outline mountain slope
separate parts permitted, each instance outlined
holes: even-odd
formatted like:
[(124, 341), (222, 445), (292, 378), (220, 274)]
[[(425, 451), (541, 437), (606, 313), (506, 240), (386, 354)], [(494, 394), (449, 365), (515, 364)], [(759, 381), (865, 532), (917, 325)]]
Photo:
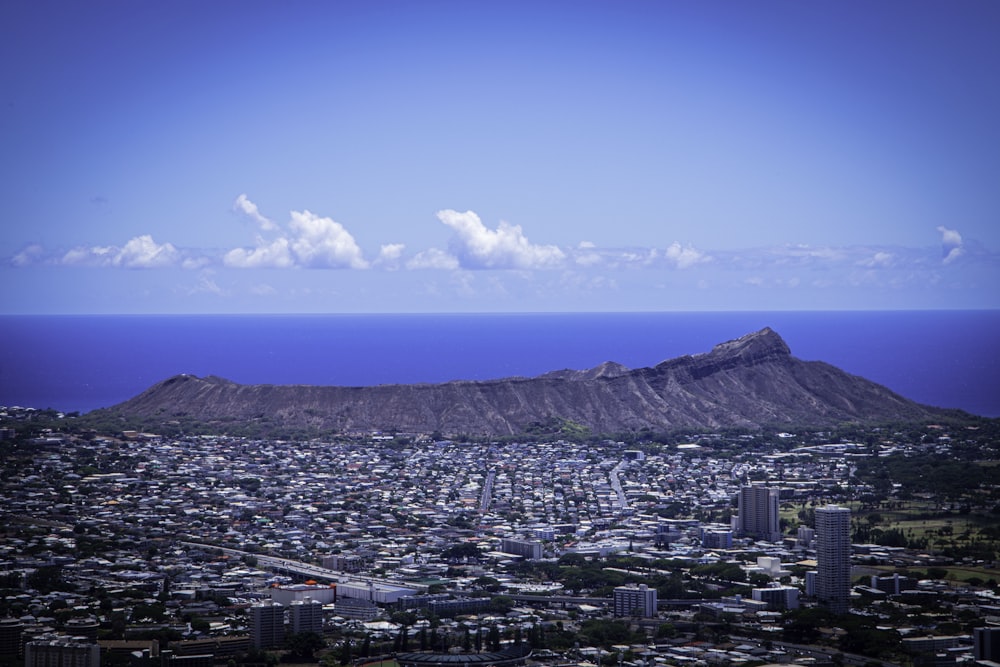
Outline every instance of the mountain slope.
[(247, 421), (263, 417), (280, 425), (348, 431), (388, 430), (499, 435), (519, 433), (533, 423), (553, 417), (568, 419), (604, 433), (643, 429), (750, 427), (786, 424), (832, 425), (844, 422), (913, 421), (937, 418), (943, 412), (908, 400), (881, 386), (821, 362), (797, 360), (778, 334), (767, 328), (716, 346), (708, 353), (671, 359), (653, 367), (630, 370), (611, 361), (587, 371), (554, 371), (535, 378), (512, 378), (484, 381), (457, 381), (439, 384), (385, 385), (367, 387), (242, 385), (216, 377), (174, 376), (107, 411), (128, 418), (171, 420), (182, 417), (205, 421)]

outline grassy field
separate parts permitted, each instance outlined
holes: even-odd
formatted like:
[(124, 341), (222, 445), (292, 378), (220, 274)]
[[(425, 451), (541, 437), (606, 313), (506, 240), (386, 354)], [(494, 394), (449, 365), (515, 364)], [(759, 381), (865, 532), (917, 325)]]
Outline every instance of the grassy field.
[[(945, 580), (957, 582), (979, 581), (983, 583), (1000, 580), (1000, 572), (996, 569), (975, 567), (943, 566), (939, 569), (946, 570)], [(892, 566), (879, 566), (865, 566), (863, 570), (888, 574), (898, 572), (899, 568)], [(907, 568), (907, 572), (912, 576), (919, 579), (928, 578), (928, 568), (921, 568)]]

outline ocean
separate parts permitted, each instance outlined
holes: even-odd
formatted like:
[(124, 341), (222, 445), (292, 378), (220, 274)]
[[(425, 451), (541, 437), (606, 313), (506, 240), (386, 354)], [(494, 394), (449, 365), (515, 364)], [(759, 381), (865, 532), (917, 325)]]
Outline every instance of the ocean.
[(563, 368), (584, 369), (612, 360), (632, 368), (651, 366), (670, 358), (709, 351), (713, 345), (769, 326), (782, 336), (796, 358), (823, 361), (882, 384), (917, 402), (993, 417), (1000, 417), (1000, 311), (802, 312), (503, 314), (124, 316), (0, 316), (0, 404), (83, 412), (116, 404), (175, 374), (214, 375), (242, 383), (340, 385), (358, 386), (392, 383), (433, 383), (457, 379), (476, 380), (535, 375)]

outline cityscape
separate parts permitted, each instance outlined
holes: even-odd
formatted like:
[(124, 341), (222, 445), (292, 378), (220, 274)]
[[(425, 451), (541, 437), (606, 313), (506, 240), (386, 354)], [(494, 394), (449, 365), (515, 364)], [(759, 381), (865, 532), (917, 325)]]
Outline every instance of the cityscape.
[(476, 441), (448, 440), (438, 434), (358, 433), (303, 442), (225, 436), (93, 431), (53, 411), (7, 408), (3, 414), (2, 538), (0, 542), (0, 662), (11, 667), (209, 667), (215, 664), (432, 665), (755, 665), (772, 663), (941, 666), (997, 663), (1000, 638), (1000, 594), (996, 578), (1000, 492), (996, 477), (995, 425), (989, 420), (876, 428), (853, 426), (823, 431), (642, 434), (623, 440), (551, 435)]

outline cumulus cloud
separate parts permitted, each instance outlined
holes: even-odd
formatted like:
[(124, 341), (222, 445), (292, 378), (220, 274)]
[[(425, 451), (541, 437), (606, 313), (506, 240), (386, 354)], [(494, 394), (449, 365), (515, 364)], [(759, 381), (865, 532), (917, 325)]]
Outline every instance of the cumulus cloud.
[(104, 246), (76, 247), (65, 253), (58, 263), (70, 266), (94, 266), (139, 269), (166, 268), (178, 265), (182, 259), (181, 253), (169, 242), (161, 244), (155, 242), (150, 234), (133, 237), (123, 246)]
[(871, 256), (858, 261), (857, 264), (861, 266), (872, 268), (886, 268), (891, 266), (894, 262), (894, 255), (891, 253), (883, 251), (877, 251)]
[(38, 262), (42, 260), (44, 256), (44, 249), (41, 245), (35, 244), (31, 244), (15, 255), (11, 259), (11, 264), (16, 267), (24, 267)]
[(234, 248), (223, 255), (223, 265), (233, 268), (290, 268), (294, 267), (323, 268), (349, 268), (362, 269), (370, 267), (353, 236), (339, 223), (330, 218), (317, 215), (308, 210), (291, 212), (287, 230), (262, 215), (256, 205), (244, 195), (240, 195), (234, 204), (234, 208), (255, 220), (263, 232), (277, 232), (277, 237), (257, 236), (255, 248)]
[(278, 226), (269, 219), (261, 214), (257, 205), (249, 199), (244, 192), (234, 202), (233, 209), (242, 213), (257, 223), (262, 231), (273, 231), (278, 229)]
[(460, 263), (458, 259), (452, 255), (442, 250), (434, 248), (430, 248), (417, 254), (407, 262), (406, 267), (409, 269), (427, 269), (454, 270), (460, 268)]
[(223, 260), (224, 265), (233, 268), (289, 268), (295, 265), (288, 239), (280, 238), (267, 242), (259, 238), (257, 247), (252, 249), (236, 248), (231, 250), (224, 255)]
[(674, 242), (666, 249), (664, 254), (667, 260), (672, 263), (679, 269), (686, 269), (709, 260), (707, 255), (697, 250), (691, 246), (681, 246), (679, 242)]
[(463, 267), (481, 269), (524, 269), (551, 268), (561, 264), (566, 255), (557, 246), (531, 244), (524, 235), (521, 227), (501, 221), (497, 229), (488, 229), (474, 212), (468, 211), (463, 213), (449, 209), (437, 212), (438, 219), (453, 230), (452, 251)]
[(380, 248), (380, 252), (373, 263), (389, 270), (395, 270), (399, 268), (400, 262), (405, 245), (400, 243), (391, 243), (389, 244), (383, 244)]
[(360, 269), (367, 268), (368, 264), (354, 238), (342, 225), (327, 217), (321, 217), (307, 210), (299, 212), (292, 211), (290, 227), (294, 235), (290, 246), (302, 265), (310, 267), (335, 268), (342, 267)]
[(573, 260), (576, 264), (582, 267), (590, 267), (602, 263), (602, 258), (600, 253), (596, 251), (596, 245), (589, 241), (583, 241), (578, 244)]
[(956, 230), (942, 226), (938, 226), (937, 230), (942, 236), (942, 255), (944, 264), (948, 264), (954, 261), (964, 254), (963, 240), (961, 234)]
[(156, 244), (151, 235), (143, 235), (134, 238), (127, 242), (120, 252), (114, 259), (115, 264), (131, 268), (159, 268), (175, 265), (181, 255), (171, 243)]

